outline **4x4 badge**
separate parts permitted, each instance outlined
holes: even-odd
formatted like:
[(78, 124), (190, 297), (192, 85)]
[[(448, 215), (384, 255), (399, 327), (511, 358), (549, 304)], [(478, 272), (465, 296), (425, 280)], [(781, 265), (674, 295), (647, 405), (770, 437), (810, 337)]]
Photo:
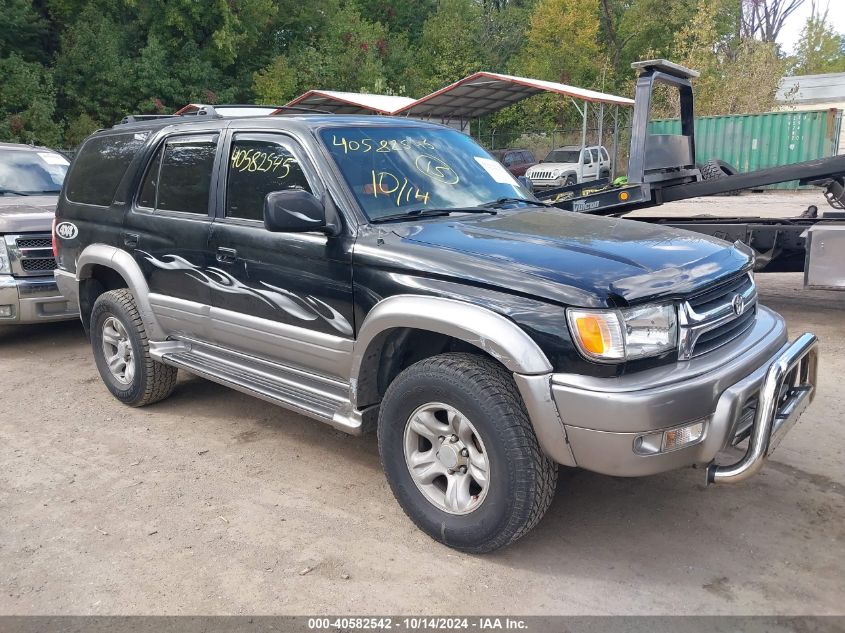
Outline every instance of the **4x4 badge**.
[(71, 240), (76, 238), (78, 234), (78, 229), (76, 225), (70, 222), (62, 222), (57, 225), (55, 230), (57, 235), (63, 239)]

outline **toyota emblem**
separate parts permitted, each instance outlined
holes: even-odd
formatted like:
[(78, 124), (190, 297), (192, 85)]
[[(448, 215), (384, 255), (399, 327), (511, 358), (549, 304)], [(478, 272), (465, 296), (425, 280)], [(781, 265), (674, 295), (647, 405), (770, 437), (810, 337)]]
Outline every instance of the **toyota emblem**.
[(742, 315), (745, 309), (745, 301), (742, 295), (737, 294), (733, 297), (732, 301), (732, 305), (734, 313), (738, 316)]

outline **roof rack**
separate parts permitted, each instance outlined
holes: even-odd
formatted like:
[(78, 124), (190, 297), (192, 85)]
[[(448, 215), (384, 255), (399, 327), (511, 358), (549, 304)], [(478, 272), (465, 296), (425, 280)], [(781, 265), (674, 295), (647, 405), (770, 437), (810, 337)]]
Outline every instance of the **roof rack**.
[[(178, 110), (173, 114), (141, 114), (125, 116), (118, 125), (130, 123), (160, 119), (177, 118), (192, 116), (208, 118), (221, 118), (276, 115), (282, 114), (286, 111), (291, 111), (326, 114), (332, 114), (327, 111), (304, 107), (248, 104), (221, 104), (215, 105), (191, 103)], [(258, 112), (250, 112), (254, 109)]]
[(152, 120), (168, 118), (172, 118), (178, 116), (173, 114), (156, 114), (152, 115), (139, 114), (135, 115), (130, 115), (126, 116), (121, 119), (120, 124), (125, 124), (135, 122)]

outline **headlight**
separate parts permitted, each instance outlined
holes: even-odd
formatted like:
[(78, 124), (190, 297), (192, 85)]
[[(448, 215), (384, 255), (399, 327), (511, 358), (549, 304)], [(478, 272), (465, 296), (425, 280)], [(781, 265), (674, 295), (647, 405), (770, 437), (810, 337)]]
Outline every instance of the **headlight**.
[(674, 349), (677, 344), (677, 320), (674, 305), (652, 305), (626, 309), (612, 310), (593, 310), (567, 309), (567, 319), (573, 338), (581, 353), (589, 359), (605, 362), (617, 362), (656, 355)]
[(553, 171), (552, 173), (552, 177), (556, 179), (560, 177), (561, 172), (559, 171)]
[(2, 235), (0, 235), (0, 274), (11, 274), (10, 260), (7, 249), (4, 239)]

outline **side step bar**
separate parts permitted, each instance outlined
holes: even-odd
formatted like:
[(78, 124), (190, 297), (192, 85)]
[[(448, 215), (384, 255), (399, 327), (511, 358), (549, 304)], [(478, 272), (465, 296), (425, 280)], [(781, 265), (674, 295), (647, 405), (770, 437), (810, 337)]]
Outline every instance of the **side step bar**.
[(173, 345), (168, 343), (160, 346), (160, 353), (156, 354), (155, 345), (151, 346), (153, 355), (161, 362), (178, 368), (328, 424), (340, 431), (354, 435), (361, 435), (363, 427), (362, 414), (351, 406), (348, 396), (349, 388), (347, 384), (258, 359), (231, 354), (215, 347), (190, 343)]

